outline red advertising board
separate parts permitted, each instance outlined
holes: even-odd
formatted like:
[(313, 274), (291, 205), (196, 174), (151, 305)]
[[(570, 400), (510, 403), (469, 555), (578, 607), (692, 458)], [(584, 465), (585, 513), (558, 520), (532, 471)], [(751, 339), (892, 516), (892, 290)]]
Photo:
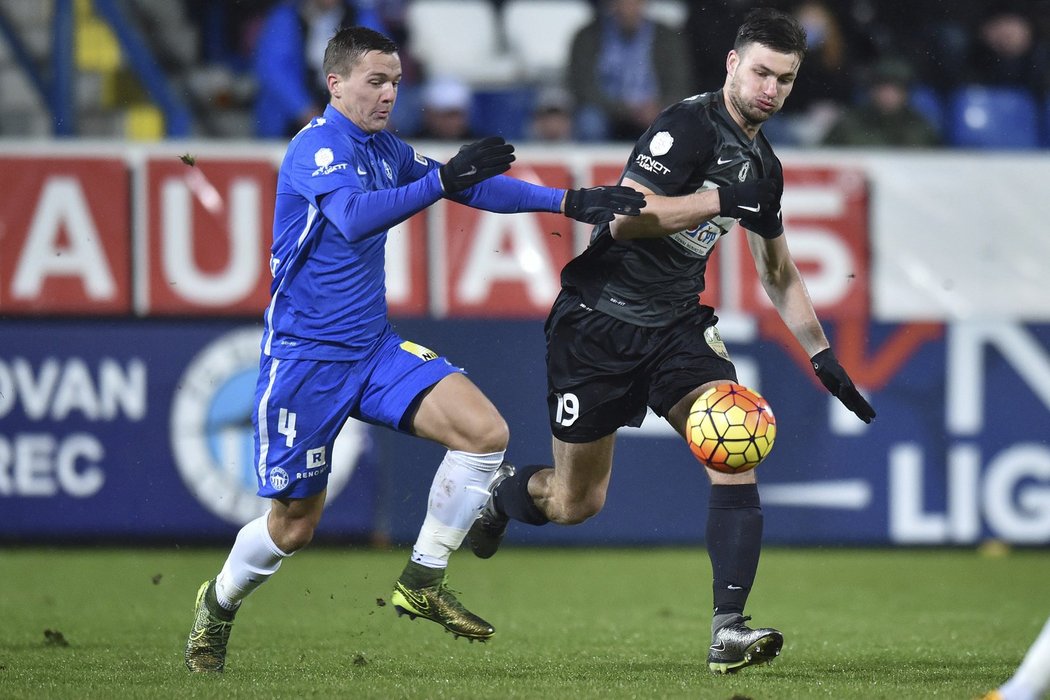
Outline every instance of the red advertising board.
[[(147, 151), (144, 158), (85, 156), (66, 159), (49, 154), (0, 158), (0, 312), (17, 315), (260, 316), (269, 301), (269, 253), (276, 179), (272, 157), (207, 157), (188, 167), (175, 154)], [(390, 230), (387, 249), (387, 291), (391, 313), (400, 316), (543, 318), (559, 289), (561, 268), (585, 246), (590, 228), (553, 213), (499, 214), (466, 207), (444, 200)], [(865, 174), (845, 166), (787, 166), (783, 207), (789, 244), (822, 319), (867, 318), (870, 304), (869, 202)], [(774, 313), (754, 271), (745, 236), (734, 233), (720, 242), (708, 270), (704, 301), (724, 311), (765, 316)], [(513, 176), (547, 186), (560, 187), (616, 183), (623, 164), (597, 159), (582, 162), (581, 182), (573, 182), (574, 160), (515, 163)]]
[[(560, 270), (573, 256), (575, 222), (558, 213), (501, 214), (482, 211), (449, 202), (442, 207), (435, 239), (437, 249), (432, 252), (441, 262), (441, 269), (431, 268), (430, 273), (437, 276), (441, 298), (433, 300), (432, 309), (436, 314), (459, 317), (483, 317), (487, 316), (543, 318), (560, 289)], [(568, 188), (571, 184), (571, 174), (566, 166), (558, 164), (514, 164), (514, 177), (551, 187)]]
[(269, 159), (223, 160), (198, 159), (192, 168), (174, 157), (152, 157), (144, 165), (147, 190), (146, 232), (147, 269), (136, 271), (147, 277), (140, 285), (146, 297), (138, 300), (139, 312), (146, 315), (185, 315), (260, 316), (269, 301), (269, 259), (277, 172)]
[(131, 312), (131, 260), (130, 193), (128, 167), (123, 158), (0, 157), (0, 312), (7, 314), (46, 315), (69, 314), (97, 315), (124, 314)]
[(404, 317), (425, 317), (429, 311), (427, 224), (428, 212), (424, 211), (415, 215), (408, 220), (390, 229), (386, 246), (386, 283), (388, 308), (391, 314)]

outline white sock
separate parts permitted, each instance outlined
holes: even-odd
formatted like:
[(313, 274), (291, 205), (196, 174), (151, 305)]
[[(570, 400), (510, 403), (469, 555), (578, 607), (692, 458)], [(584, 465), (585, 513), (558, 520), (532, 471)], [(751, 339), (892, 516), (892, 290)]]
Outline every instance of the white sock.
[(219, 604), (226, 609), (235, 610), (243, 599), (267, 580), (277, 571), (285, 557), (290, 556), (279, 549), (268, 532), (267, 523), (269, 512), (248, 523), (239, 531), (234, 544), (222, 569), (216, 579), (216, 594)]
[(427, 514), (412, 552), (412, 561), (430, 568), (446, 568), (450, 554), (462, 544), (468, 530), (489, 498), (489, 487), (496, 471), (503, 461), (505, 451), (485, 454), (478, 454), (449, 450), (437, 471), (430, 491)]
[(1004, 700), (1037, 700), (1043, 697), (1050, 686), (1050, 619), (1048, 619), (1037, 638), (1026, 653), (1022, 662), (1013, 675), (999, 690)]

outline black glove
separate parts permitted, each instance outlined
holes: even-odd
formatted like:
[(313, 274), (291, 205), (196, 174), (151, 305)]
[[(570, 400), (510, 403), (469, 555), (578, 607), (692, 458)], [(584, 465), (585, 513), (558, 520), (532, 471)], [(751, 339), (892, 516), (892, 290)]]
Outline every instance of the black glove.
[(461, 147), (456, 155), (438, 170), (442, 186), (446, 194), (458, 192), (487, 179), (507, 171), (515, 158), (513, 154), (514, 147), (499, 136), (491, 136)]
[(811, 358), (812, 365), (817, 376), (830, 393), (840, 400), (844, 405), (866, 423), (871, 423), (876, 414), (873, 408), (859, 392), (853, 382), (838, 361), (832, 350), (828, 348), (818, 353)]
[(718, 188), (720, 208), (720, 216), (736, 218), (746, 217), (755, 218), (773, 206), (778, 196), (779, 185), (776, 180), (769, 178), (761, 178)]
[(565, 199), (564, 210), (565, 215), (578, 221), (590, 224), (598, 224), (612, 221), (616, 213), (635, 217), (646, 204), (643, 194), (629, 187), (623, 186), (601, 186), (567, 191)]

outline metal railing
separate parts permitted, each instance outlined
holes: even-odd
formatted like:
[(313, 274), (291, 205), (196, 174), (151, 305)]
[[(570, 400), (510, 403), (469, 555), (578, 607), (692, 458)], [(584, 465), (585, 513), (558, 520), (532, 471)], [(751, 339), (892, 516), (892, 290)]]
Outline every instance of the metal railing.
[[(73, 86), (76, 70), (74, 61), (75, 23), (73, 0), (55, 0), (51, 31), (51, 53), (46, 72), (37, 64), (14, 24), (0, 8), (0, 32), (11, 47), (13, 56), (50, 112), (54, 136), (69, 137), (77, 135), (75, 102)], [(131, 69), (139, 80), (143, 88), (163, 114), (167, 135), (171, 137), (191, 136), (193, 122), (190, 110), (172, 88), (170, 80), (160, 67), (141, 34), (128, 19), (114, 0), (93, 0), (96, 13), (107, 22), (115, 35)]]

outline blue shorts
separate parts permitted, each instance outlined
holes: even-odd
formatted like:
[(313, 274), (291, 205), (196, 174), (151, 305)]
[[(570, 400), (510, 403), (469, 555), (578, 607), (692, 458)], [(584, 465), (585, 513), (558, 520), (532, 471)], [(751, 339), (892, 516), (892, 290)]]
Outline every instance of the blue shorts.
[(329, 361), (277, 358), (266, 355), (261, 356), (252, 420), (255, 431), (255, 461), (259, 495), (265, 498), (303, 498), (319, 493), (327, 487), (334, 442), (345, 422), (351, 418), (398, 430), (405, 415), (420, 394), (448, 375), (464, 371), (428, 349), (401, 338), (388, 327), (369, 355), (357, 361)]

